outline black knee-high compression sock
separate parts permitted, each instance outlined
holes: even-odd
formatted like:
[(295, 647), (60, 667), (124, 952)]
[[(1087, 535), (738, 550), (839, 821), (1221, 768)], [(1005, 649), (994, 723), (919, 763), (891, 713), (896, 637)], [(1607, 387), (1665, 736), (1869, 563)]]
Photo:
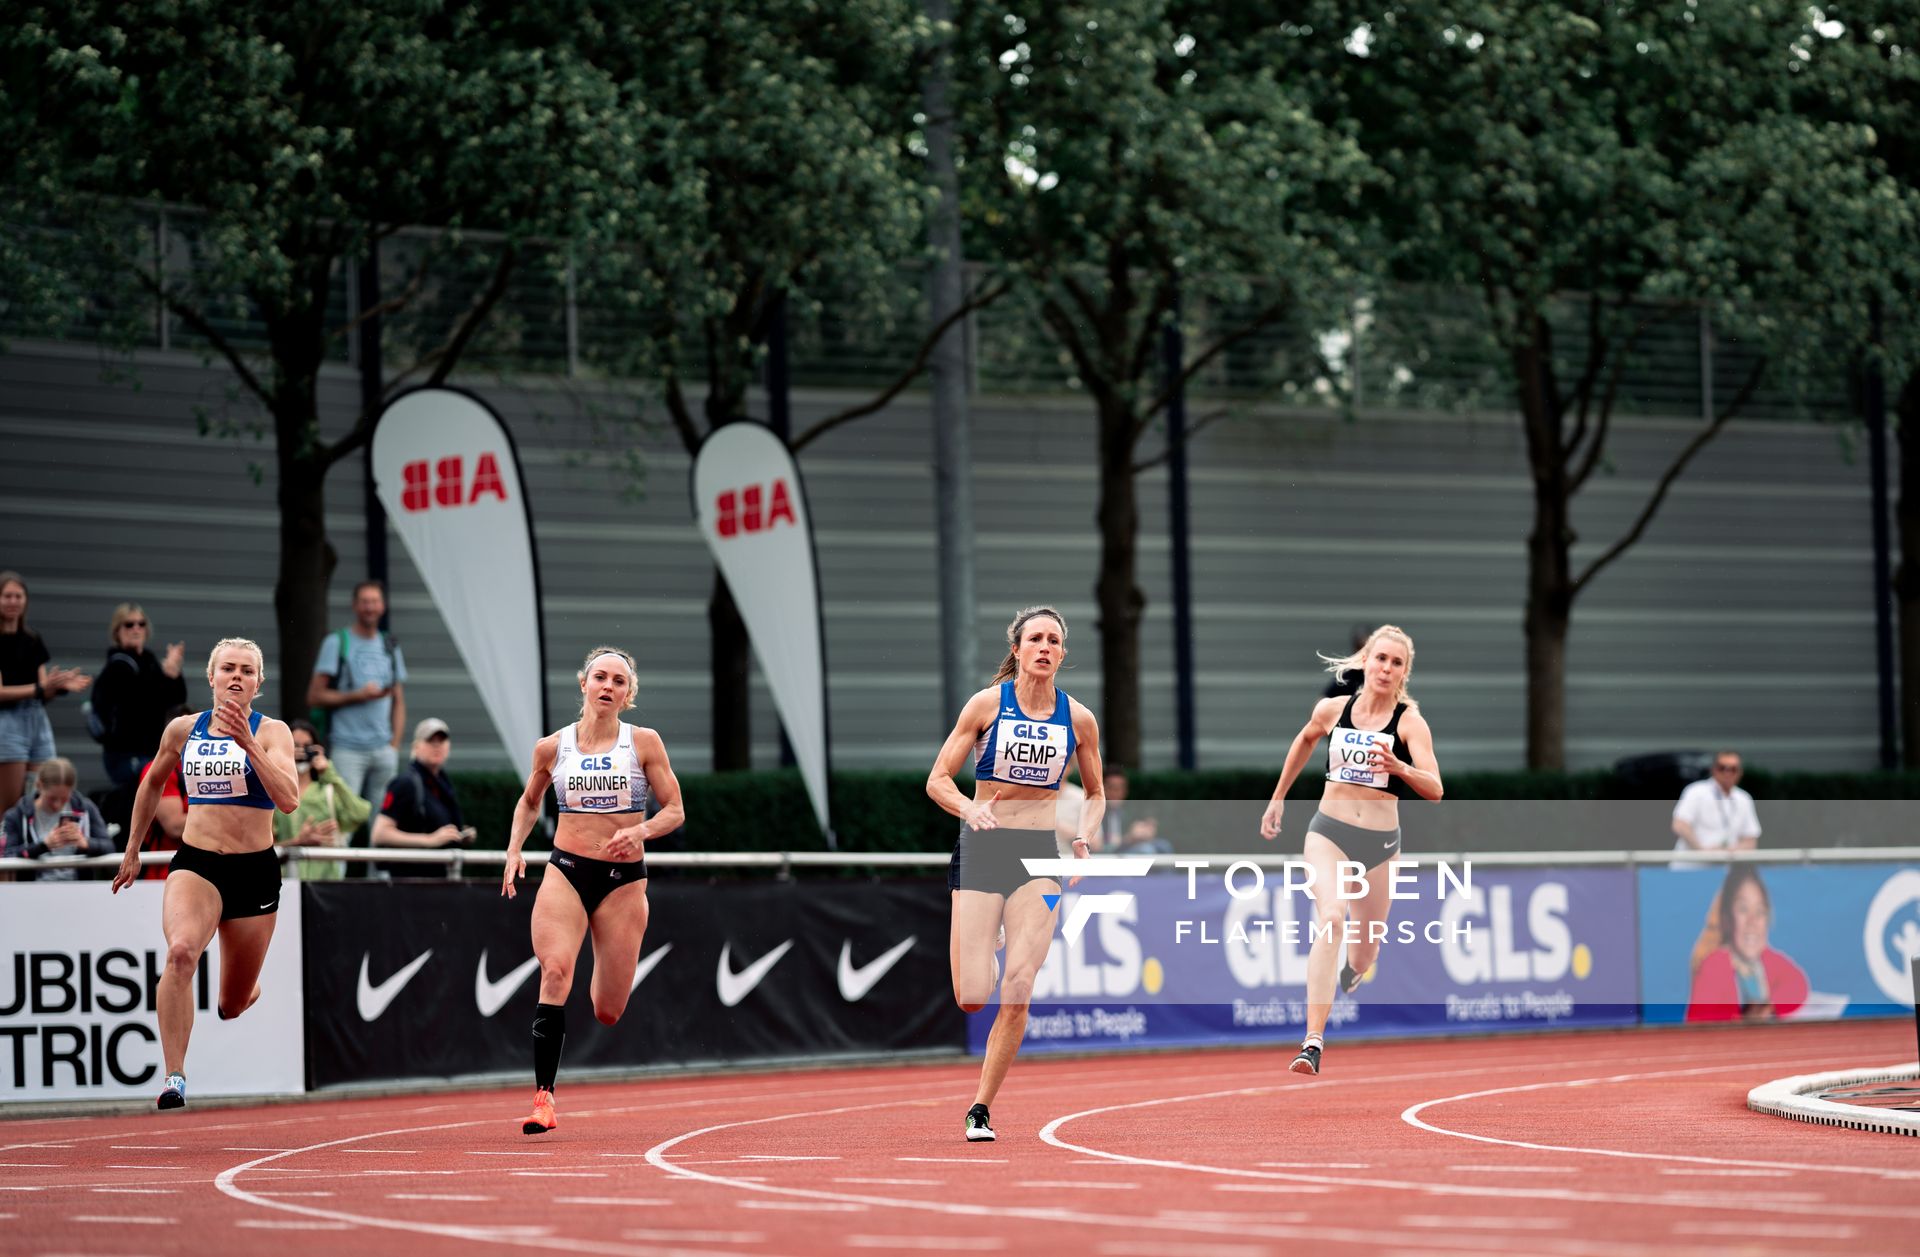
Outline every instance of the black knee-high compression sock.
[(550, 1091), (554, 1089), (566, 1033), (564, 1005), (537, 1004), (532, 1028), (534, 1047), (536, 1082), (537, 1088)]

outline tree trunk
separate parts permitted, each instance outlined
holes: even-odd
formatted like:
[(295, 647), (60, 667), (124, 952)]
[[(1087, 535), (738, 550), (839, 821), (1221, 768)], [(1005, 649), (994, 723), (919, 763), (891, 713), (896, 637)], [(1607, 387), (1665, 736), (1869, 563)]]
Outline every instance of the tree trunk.
[(1102, 754), (1109, 762), (1137, 770), (1141, 756), (1140, 625), (1146, 600), (1136, 581), (1138, 514), (1134, 472), (1134, 415), (1118, 398), (1103, 398), (1099, 404), (1100, 492), (1097, 517), (1101, 536), (1100, 566), (1096, 589), (1102, 657), (1103, 692), (1101, 698)]
[(750, 644), (748, 633), (724, 578), (716, 570), (709, 608), (711, 656), (711, 719), (713, 771), (745, 770), (751, 767), (749, 692), (749, 666)]
[(1920, 369), (1908, 375), (1898, 399), (1896, 428), (1899, 448), (1898, 489), (1895, 512), (1899, 561), (1893, 581), (1898, 634), (1902, 761), (1907, 768), (1920, 767)]
[(279, 643), (277, 690), (269, 690), (269, 700), (286, 720), (307, 714), (306, 692), (321, 641), (326, 633), (328, 586), (338, 558), (325, 533), (324, 466), (317, 458), (282, 458), (277, 496), (280, 516), (278, 577), (273, 591)]
[(1570, 492), (1558, 416), (1552, 403), (1550, 347), (1544, 322), (1534, 317), (1530, 342), (1516, 349), (1514, 361), (1534, 492), (1534, 524), (1528, 540), (1527, 598), (1524, 617), (1527, 676), (1526, 750), (1528, 768), (1557, 771), (1564, 768), (1566, 646), (1573, 598), (1571, 552), (1575, 536), (1570, 521)]

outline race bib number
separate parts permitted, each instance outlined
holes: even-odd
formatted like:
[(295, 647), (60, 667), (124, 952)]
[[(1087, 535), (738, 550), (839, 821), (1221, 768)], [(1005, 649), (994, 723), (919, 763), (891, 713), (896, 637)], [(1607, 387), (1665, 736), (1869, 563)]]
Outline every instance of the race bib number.
[(1052, 786), (1060, 780), (1067, 766), (1068, 726), (1019, 718), (1003, 718), (998, 723), (995, 778), (1009, 782), (1039, 786)]
[(1392, 737), (1382, 731), (1370, 731), (1336, 727), (1330, 734), (1328, 780), (1383, 789), (1388, 787), (1388, 774), (1383, 771), (1377, 772), (1370, 768), (1370, 752), (1378, 744), (1391, 753)]
[(183, 752), (180, 769), (189, 802), (239, 798), (248, 792), (247, 776), (250, 770), (247, 756), (232, 739), (213, 738), (189, 741)]

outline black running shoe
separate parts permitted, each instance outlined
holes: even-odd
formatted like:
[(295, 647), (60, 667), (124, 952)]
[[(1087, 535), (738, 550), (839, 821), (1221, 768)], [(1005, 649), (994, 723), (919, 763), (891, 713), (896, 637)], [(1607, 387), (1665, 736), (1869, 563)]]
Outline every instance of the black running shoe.
[(990, 1142), (995, 1140), (996, 1136), (989, 1124), (989, 1111), (987, 1105), (975, 1103), (968, 1111), (965, 1118), (965, 1137), (968, 1142)]
[(1364, 975), (1353, 969), (1351, 965), (1343, 962), (1339, 977), (1339, 985), (1342, 992), (1350, 994), (1356, 990)]
[(1302, 1047), (1290, 1066), (1291, 1072), (1316, 1076), (1320, 1071), (1322, 1047), (1310, 1044)]
[(157, 1106), (159, 1110), (179, 1109), (186, 1105), (186, 1082), (184, 1075), (176, 1073), (167, 1075), (165, 1087), (158, 1097)]

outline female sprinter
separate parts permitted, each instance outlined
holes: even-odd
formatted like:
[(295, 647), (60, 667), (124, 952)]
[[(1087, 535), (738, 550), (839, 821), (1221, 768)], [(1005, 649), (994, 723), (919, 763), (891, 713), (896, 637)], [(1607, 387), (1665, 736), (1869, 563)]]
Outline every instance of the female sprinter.
[[(1319, 808), (1307, 827), (1303, 857), (1312, 869), (1316, 917), (1308, 968), (1308, 1029), (1291, 1071), (1312, 1075), (1319, 1074), (1326, 1026), (1334, 997), (1335, 963), (1350, 914), (1357, 934), (1347, 944), (1347, 961), (1337, 980), (1349, 994), (1376, 962), (1379, 944), (1372, 940), (1376, 922), (1383, 930), (1390, 910), (1391, 863), (1402, 847), (1396, 802), (1415, 797), (1438, 801), (1444, 794), (1429, 727), (1406, 691), (1414, 656), (1413, 644), (1404, 630), (1384, 624), (1351, 656), (1327, 660), (1336, 680), (1352, 669), (1363, 671), (1363, 686), (1349, 698), (1322, 698), (1290, 747), (1275, 790), (1261, 822), (1262, 837), (1270, 841), (1280, 834), (1285, 796), (1319, 741), (1330, 736), (1328, 772)], [(1365, 867), (1365, 895), (1344, 901), (1335, 895), (1341, 860)]]
[[(1091, 711), (1055, 687), (1055, 676), (1066, 654), (1064, 618), (1050, 607), (1022, 609), (1007, 629), (1008, 653), (990, 686), (970, 698), (942, 746), (928, 779), (927, 794), (963, 822), (948, 872), (952, 904), (950, 962), (955, 999), (966, 1012), (979, 1011), (992, 998), (996, 940), (1004, 926), (1007, 956), (1000, 1006), (988, 1040), (976, 1099), (964, 1118), (965, 1137), (969, 1142), (994, 1141), (988, 1110), (1024, 1037), (1035, 974), (1045, 959), (1055, 926), (1055, 912), (1042, 897), (1061, 893), (1057, 881), (1032, 877), (1021, 864), (1024, 858), (1056, 859), (1055, 818), (1057, 792), (1071, 761), (1076, 761), (1087, 793), (1073, 846), (1076, 858), (1087, 858), (1104, 812), (1104, 790), (1097, 723)], [(976, 791), (969, 801), (952, 779), (972, 756)]]
[(179, 766), (188, 807), (184, 832), (165, 879), (162, 910), (167, 955), (155, 997), (166, 1075), (158, 1109), (180, 1108), (187, 1102), (184, 1063), (194, 1018), (193, 980), (202, 954), (216, 933), (220, 939), (220, 993), (216, 1011), (222, 1020), (239, 1016), (260, 997), (257, 983), (274, 929), (282, 882), (274, 849), (271, 809), (292, 813), (300, 797), (289, 726), (250, 709), (264, 681), (260, 647), (248, 639), (228, 638), (214, 645), (206, 671), (215, 703), (211, 710), (170, 720), (135, 798), (126, 852), (111, 885), (113, 894), (139, 878), (140, 836), (148, 833), (164, 785)]
[[(547, 872), (540, 881), (531, 921), (532, 945), (542, 968), (539, 998), (532, 1029), (537, 1093), (533, 1109), (521, 1126), (525, 1135), (544, 1133), (557, 1127), (553, 1095), (565, 1034), (565, 1008), (581, 943), (591, 929), (595, 954), (591, 992), (596, 1017), (603, 1025), (615, 1024), (627, 1003), (648, 917), (645, 840), (677, 830), (685, 820), (679, 787), (658, 732), (621, 722), (619, 713), (635, 706), (635, 665), (628, 653), (608, 646), (590, 651), (578, 677), (584, 703), (577, 723), (539, 740), (534, 750), (532, 770), (515, 811), (502, 884), (502, 895), (512, 899), (527, 865), (520, 853), (539, 815), (543, 793), (551, 782), (560, 813)], [(662, 805), (653, 819), (646, 819), (649, 793)]]

